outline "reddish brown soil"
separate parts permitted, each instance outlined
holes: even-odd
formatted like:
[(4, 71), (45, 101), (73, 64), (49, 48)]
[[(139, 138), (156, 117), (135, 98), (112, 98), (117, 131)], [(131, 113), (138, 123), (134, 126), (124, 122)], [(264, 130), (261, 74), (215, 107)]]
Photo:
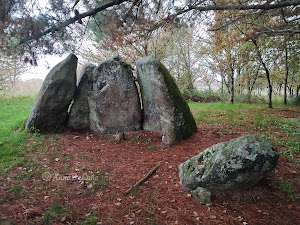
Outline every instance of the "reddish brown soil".
[[(299, 193), (299, 179), (296, 166), (288, 162), (284, 157), (280, 157), (279, 163), (276, 169), (255, 186), (248, 190), (219, 196), (213, 196), (211, 205), (202, 205), (192, 198), (190, 193), (181, 189), (178, 176), (178, 165), (214, 144), (244, 135), (242, 129), (233, 129), (225, 134), (220, 132), (218, 128), (198, 123), (198, 132), (189, 139), (173, 147), (166, 147), (161, 144), (161, 138), (159, 134), (145, 131), (132, 132), (125, 135), (125, 140), (120, 143), (112, 142), (112, 135), (90, 135), (92, 133), (68, 131), (59, 135), (58, 143), (49, 144), (50, 153), (40, 151), (28, 154), (32, 157), (38, 154), (41, 166), (47, 169), (51, 174), (58, 173), (63, 176), (75, 174), (79, 176), (90, 171), (105, 171), (109, 181), (107, 186), (95, 188), (95, 183), (92, 187), (87, 183), (80, 183), (76, 181), (60, 181), (54, 180), (44, 181), (40, 173), (29, 180), (23, 182), (26, 197), (16, 198), (1, 189), (2, 202), (0, 210), (1, 217), (7, 217), (21, 224), (39, 224), (44, 213), (52, 203), (59, 203), (66, 206), (71, 206), (71, 210), (61, 218), (54, 220), (54, 224), (82, 224), (86, 218), (94, 213), (98, 219), (98, 224), (251, 224), (255, 225), (286, 224), (300, 224), (300, 211), (299, 200), (289, 201), (287, 196), (280, 198), (273, 194), (277, 191), (274, 185), (275, 181), (281, 178), (294, 181), (294, 192)], [(128, 188), (140, 179), (152, 168), (161, 162), (159, 170), (137, 189), (127, 196), (123, 194)], [(18, 174), (22, 168), (16, 168), (10, 175)], [(10, 180), (1, 180), (5, 186), (9, 185)]]

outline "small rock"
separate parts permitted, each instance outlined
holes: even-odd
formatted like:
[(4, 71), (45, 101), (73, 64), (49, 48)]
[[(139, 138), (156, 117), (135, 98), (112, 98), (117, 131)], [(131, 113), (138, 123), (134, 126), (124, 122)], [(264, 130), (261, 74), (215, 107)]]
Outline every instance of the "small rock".
[(117, 206), (119, 206), (123, 203), (120, 202), (116, 202), (115, 205)]
[(74, 139), (79, 139), (81, 137), (79, 136), (74, 136)]
[(211, 204), (211, 192), (208, 190), (204, 188), (200, 187), (197, 188), (191, 192), (193, 197), (200, 203), (205, 205), (207, 204)]
[(59, 158), (55, 158), (55, 161), (58, 162), (59, 160)]
[(91, 139), (88, 135), (86, 138), (86, 140), (90, 140)]
[(73, 169), (77, 172), (81, 171), (77, 168)]
[(125, 134), (123, 133), (120, 133), (116, 134), (114, 138), (115, 138), (115, 142), (118, 143), (119, 143), (125, 139)]
[(130, 225), (133, 225), (134, 223), (134, 221), (132, 221), (131, 220)]
[(92, 189), (93, 185), (91, 184), (87, 185), (88, 190), (89, 189)]
[(66, 220), (66, 216), (64, 216), (63, 218), (62, 216), (61, 222), (65, 222)]
[(48, 199), (49, 198), (51, 197), (49, 196), (44, 196), (44, 200)]

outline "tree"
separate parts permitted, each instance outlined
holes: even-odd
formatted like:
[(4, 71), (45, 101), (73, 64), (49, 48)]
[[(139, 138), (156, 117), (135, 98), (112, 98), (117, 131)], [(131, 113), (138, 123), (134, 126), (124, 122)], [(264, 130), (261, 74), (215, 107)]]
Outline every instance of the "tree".
[[(52, 53), (62, 48), (53, 43), (59, 42), (65, 48), (70, 49), (74, 35), (74, 26), (82, 24), (85, 26), (100, 13), (113, 8), (117, 11), (124, 12), (122, 17), (121, 23), (115, 26), (129, 27), (127, 18), (130, 18), (133, 23), (138, 19), (148, 20), (149, 16), (155, 19), (155, 29), (177, 18), (191, 17), (195, 14), (208, 11), (219, 11), (236, 10), (240, 12), (236, 17), (221, 26), (227, 25), (242, 19), (246, 14), (253, 15), (263, 15), (278, 9), (283, 9), (288, 8), (287, 12), (291, 18), (296, 15), (297, 11), (296, 6), (300, 5), (300, 0), (292, 0), (284, 1), (274, 0), (265, 2), (257, 0), (255, 1), (217, 0), (219, 1), (205, 0), (200, 1), (194, 0), (187, 0), (183, 1), (175, 0), (112, 0), (102, 1), (88, 0), (76, 1), (76, 4), (69, 0), (49, 0), (49, 4), (43, 7), (26, 0), (18, 0), (12, 1), (6, 0), (2, 0), (0, 14), (0, 33), (2, 48), (11, 49), (18, 47), (19, 53), (31, 55), (33, 62), (39, 49), (42, 53)], [(298, 25), (298, 18), (289, 20), (290, 26), (280, 29), (276, 27), (261, 25), (260, 33), (268, 32), (273, 34), (290, 33), (299, 33), (299, 29), (294, 29)], [(141, 13), (142, 9), (146, 13)], [(270, 16), (275, 16), (273, 12)], [(84, 12), (80, 11), (84, 8)]]
[[(23, 72), (25, 72), (27, 68), (22, 64), (24, 63), (20, 62), (16, 56), (5, 56), (7, 57), (1, 57), (0, 60), (0, 69), (1, 67), (0, 74), (0, 93), (4, 93), (9, 87), (10, 86), (14, 84), (15, 82)], [(3, 56), (3, 53), (2, 55), (0, 50), (0, 54)]]

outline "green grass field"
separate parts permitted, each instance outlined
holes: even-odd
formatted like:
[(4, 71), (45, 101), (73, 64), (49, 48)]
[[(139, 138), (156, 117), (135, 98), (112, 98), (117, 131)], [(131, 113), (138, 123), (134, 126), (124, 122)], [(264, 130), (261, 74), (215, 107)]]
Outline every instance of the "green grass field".
[(2, 143), (0, 146), (0, 175), (4, 168), (9, 168), (20, 159), (16, 155), (21, 151), (25, 149), (26, 140), (28, 136), (24, 129), (24, 125), (25, 121), (29, 114), (34, 102), (34, 98), (30, 97), (22, 97), (18, 98), (12, 98), (0, 99), (0, 142)]

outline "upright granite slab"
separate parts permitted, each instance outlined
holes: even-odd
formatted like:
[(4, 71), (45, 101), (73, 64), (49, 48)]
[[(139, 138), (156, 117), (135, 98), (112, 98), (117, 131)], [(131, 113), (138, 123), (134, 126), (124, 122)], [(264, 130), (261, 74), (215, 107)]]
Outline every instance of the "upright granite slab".
[(143, 105), (143, 115), (144, 119), (143, 124), (143, 129), (162, 132), (162, 142), (167, 145), (173, 145), (188, 138), (195, 133), (197, 129), (195, 121), (186, 102), (182, 96), (173, 78), (170, 74), (166, 67), (155, 58), (150, 56), (140, 59), (137, 63), (137, 78), (140, 88)]
[(58, 64), (53, 68), (51, 70), (45, 79), (42, 87), (39, 93), (35, 103), (31, 111), (28, 119), (26, 125), (26, 130), (31, 132), (40, 131), (40, 132), (47, 131), (52, 131), (63, 126), (65, 126), (68, 119), (68, 109), (73, 98), (75, 93), (76, 87), (76, 75), (77, 63), (78, 59), (74, 54), (70, 54), (67, 58)]
[(137, 89), (133, 75), (131, 66), (127, 64), (118, 56), (114, 56), (107, 60), (101, 61), (94, 71), (93, 95), (89, 98), (90, 116), (90, 129), (94, 131), (99, 131), (102, 133), (118, 133), (126, 131), (130, 131), (139, 130), (141, 127), (141, 107)]
[(89, 64), (85, 65), (79, 78), (73, 105), (72, 106), (69, 114), (68, 127), (79, 130), (80, 129), (89, 129), (90, 127), (89, 113), (90, 113), (88, 101), (88, 99), (93, 93), (93, 72), (96, 67), (96, 66), (92, 64)]

